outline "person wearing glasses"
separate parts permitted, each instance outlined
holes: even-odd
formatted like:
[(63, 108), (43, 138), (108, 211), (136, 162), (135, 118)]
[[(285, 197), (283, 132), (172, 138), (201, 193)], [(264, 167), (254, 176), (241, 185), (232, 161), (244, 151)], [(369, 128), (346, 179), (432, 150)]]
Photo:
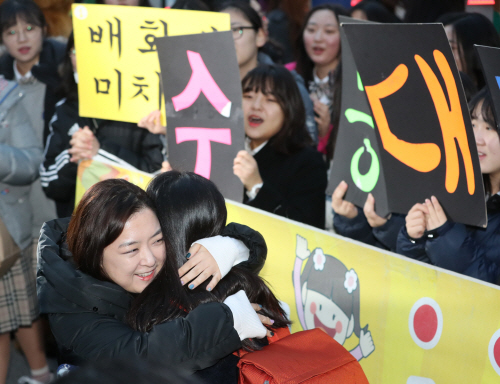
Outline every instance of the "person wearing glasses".
[[(250, 4), (240, 0), (232, 0), (222, 4), (219, 11), (230, 15), (231, 21), (231, 28), (233, 35), (241, 80), (245, 77), (248, 72), (255, 68), (260, 64), (274, 64), (271, 58), (266, 54), (260, 50), (266, 42), (267, 38), (263, 26), (262, 19), (259, 15), (250, 5)], [(314, 118), (314, 114), (313, 105), (303, 81), (302, 77), (294, 71), (291, 71), (299, 89), (306, 111), (306, 128), (314, 142), (317, 142), (317, 127)]]

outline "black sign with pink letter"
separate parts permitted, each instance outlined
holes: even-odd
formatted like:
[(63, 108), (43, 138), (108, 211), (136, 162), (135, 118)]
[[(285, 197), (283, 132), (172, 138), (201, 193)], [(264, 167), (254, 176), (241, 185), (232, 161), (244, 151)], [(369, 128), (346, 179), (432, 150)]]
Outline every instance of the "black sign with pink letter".
[(244, 148), (244, 134), (241, 85), (232, 32), (215, 32), (211, 33), (167, 37), (156, 39), (164, 92), (167, 123), (167, 137), (169, 161), (174, 169), (192, 171), (209, 179), (215, 183), (226, 198), (241, 202), (243, 195), (241, 182), (233, 173), (233, 161), (238, 151)]

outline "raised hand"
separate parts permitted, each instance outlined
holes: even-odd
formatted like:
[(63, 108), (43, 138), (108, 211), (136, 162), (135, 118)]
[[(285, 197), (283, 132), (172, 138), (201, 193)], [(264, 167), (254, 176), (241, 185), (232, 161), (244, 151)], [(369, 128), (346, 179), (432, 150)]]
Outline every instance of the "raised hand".
[(378, 215), (375, 211), (375, 200), (372, 194), (370, 193), (369, 193), (363, 209), (363, 211), (365, 215), (370, 226), (373, 228), (379, 227), (385, 224), (388, 220)]
[(345, 181), (341, 181), (341, 182), (334, 191), (332, 195), (332, 207), (335, 213), (350, 219), (352, 219), (356, 217), (358, 213), (357, 207), (353, 204), (349, 202), (344, 200), (344, 197), (348, 189), (348, 185)]
[(427, 220), (426, 225), (426, 229), (429, 231), (437, 228), (441, 226), (446, 223), (447, 219), (446, 215), (440, 204), (435, 196), (432, 196), (431, 199), (426, 199), (425, 204), (428, 210)]
[(406, 229), (409, 236), (414, 239), (418, 239), (422, 237), (427, 227), (427, 219), (428, 209), (425, 204), (416, 203), (410, 210), (407, 215), (405, 219), (406, 223)]

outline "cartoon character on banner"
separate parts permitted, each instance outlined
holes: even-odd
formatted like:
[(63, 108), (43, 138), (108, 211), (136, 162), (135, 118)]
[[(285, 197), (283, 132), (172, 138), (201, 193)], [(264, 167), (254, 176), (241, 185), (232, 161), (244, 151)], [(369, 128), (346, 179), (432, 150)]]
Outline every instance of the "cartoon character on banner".
[[(311, 253), (308, 249), (307, 240), (297, 234), (296, 257), (293, 273), (293, 279), (298, 317), (304, 330), (320, 328), (342, 345), (354, 333), (359, 339), (359, 345), (349, 352), (359, 361), (369, 356), (375, 349), (372, 337), (367, 325), (361, 330), (360, 323), (360, 290), (358, 277), (354, 269), (348, 270), (342, 262), (332, 256), (324, 254), (322, 248), (316, 248)], [(301, 275), (303, 260), (307, 260), (304, 270)]]

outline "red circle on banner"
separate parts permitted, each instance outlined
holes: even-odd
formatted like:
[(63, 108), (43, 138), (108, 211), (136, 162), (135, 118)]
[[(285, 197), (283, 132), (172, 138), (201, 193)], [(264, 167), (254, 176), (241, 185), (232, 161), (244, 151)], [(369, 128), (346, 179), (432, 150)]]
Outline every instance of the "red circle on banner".
[(500, 338), (498, 339), (497, 339), (494, 345), (493, 352), (494, 359), (498, 366), (500, 366)]
[[(415, 335), (423, 342), (429, 343), (435, 336), (438, 329), (438, 318), (435, 310), (429, 305), (425, 304), (418, 308), (414, 315), (413, 324)], [(499, 358), (500, 356), (500, 344), (499, 346)]]

